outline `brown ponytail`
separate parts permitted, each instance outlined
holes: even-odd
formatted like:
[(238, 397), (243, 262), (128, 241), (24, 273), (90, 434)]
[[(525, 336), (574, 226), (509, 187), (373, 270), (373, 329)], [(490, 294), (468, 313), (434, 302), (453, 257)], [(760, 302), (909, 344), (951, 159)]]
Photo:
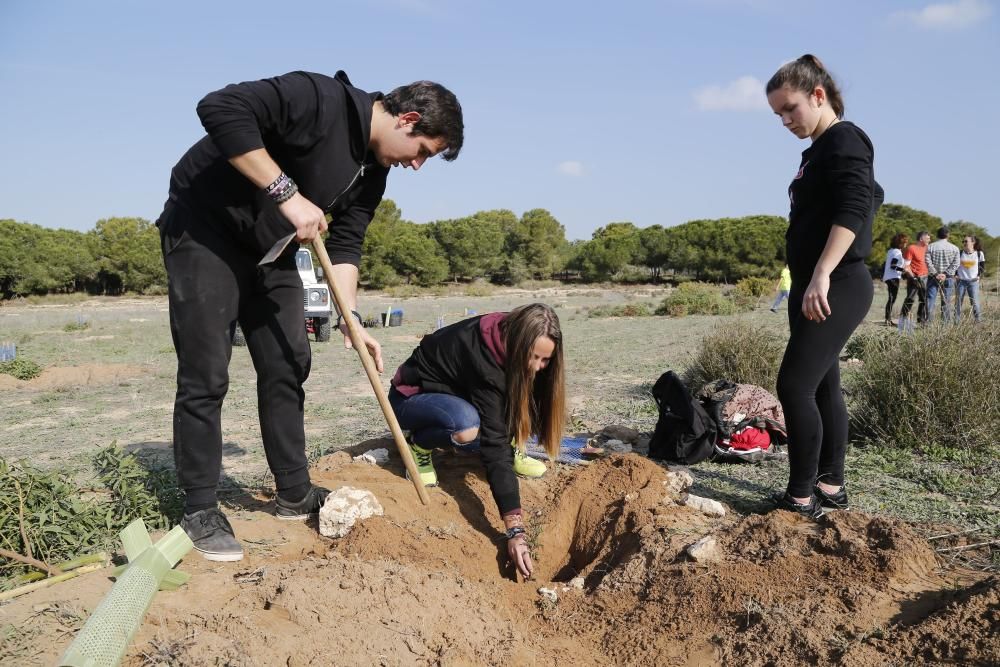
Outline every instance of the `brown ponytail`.
[(836, 83), (819, 58), (811, 54), (805, 54), (799, 58), (782, 66), (769, 80), (766, 89), (766, 95), (786, 85), (793, 89), (810, 95), (817, 86), (823, 87), (837, 118), (843, 118), (845, 110), (843, 99), (839, 87)]

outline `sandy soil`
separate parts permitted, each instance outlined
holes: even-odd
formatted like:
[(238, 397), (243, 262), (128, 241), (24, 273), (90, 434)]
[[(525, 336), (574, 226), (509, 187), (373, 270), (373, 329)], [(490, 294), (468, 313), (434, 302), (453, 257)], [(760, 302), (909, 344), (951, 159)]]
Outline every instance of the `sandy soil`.
[(41, 390), (55, 390), (73, 387), (101, 385), (114, 383), (144, 375), (149, 371), (137, 365), (119, 364), (84, 364), (77, 366), (45, 368), (39, 376), (30, 380), (21, 380), (5, 374), (0, 374), (0, 391), (27, 388)]
[[(541, 480), (522, 482), (523, 506), (530, 515), (537, 570), (533, 582), (517, 582), (500, 547), (498, 515), (476, 458), (447, 453), (436, 459), (442, 487), (430, 490), (431, 504), (423, 508), (395, 456), (385, 468), (353, 462), (347, 452), (323, 458), (314, 469), (315, 480), (332, 488), (346, 484), (371, 490), (385, 507), (386, 516), (369, 519), (340, 541), (320, 537), (312, 526), (275, 520), (267, 499), (240, 498), (230, 514), (248, 553), (242, 563), (214, 564), (191, 554), (179, 567), (193, 575), (190, 583), (178, 591), (158, 594), (125, 664), (242, 665), (373, 664), (387, 665), (554, 664), (698, 665), (705, 664), (776, 665), (997, 664), (1000, 660), (1000, 583), (968, 573), (943, 572), (931, 547), (903, 523), (856, 513), (834, 513), (815, 523), (787, 513), (711, 518), (677, 503), (665, 492), (666, 469), (636, 455), (615, 455), (580, 468), (557, 467)], [(0, 623), (43, 623), (52, 616), (40, 613), (57, 601), (90, 612), (110, 587), (109, 569), (18, 599), (0, 609)], [(683, 550), (704, 535), (715, 535), (722, 559), (713, 563), (693, 563)], [(72, 638), (62, 633), (59, 641), (43, 644), (25, 664), (52, 664)], [(558, 602), (547, 601), (536, 591), (542, 585), (557, 590)], [(373, 440), (360, 449), (389, 444)], [(568, 583), (582, 576), (582, 590)]]

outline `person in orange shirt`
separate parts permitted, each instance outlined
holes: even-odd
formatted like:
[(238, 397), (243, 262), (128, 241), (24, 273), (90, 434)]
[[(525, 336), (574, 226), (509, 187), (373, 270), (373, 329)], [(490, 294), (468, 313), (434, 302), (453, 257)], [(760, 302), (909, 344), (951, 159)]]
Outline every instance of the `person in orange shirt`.
[(903, 254), (904, 262), (908, 260), (909, 264), (904, 271), (904, 277), (907, 281), (907, 293), (900, 312), (901, 319), (907, 318), (912, 307), (915, 298), (919, 300), (917, 315), (917, 322), (921, 324), (925, 323), (928, 317), (927, 304), (927, 289), (928, 271), (926, 261), (926, 251), (930, 241), (930, 234), (926, 231), (920, 231), (917, 235), (917, 243), (909, 245)]

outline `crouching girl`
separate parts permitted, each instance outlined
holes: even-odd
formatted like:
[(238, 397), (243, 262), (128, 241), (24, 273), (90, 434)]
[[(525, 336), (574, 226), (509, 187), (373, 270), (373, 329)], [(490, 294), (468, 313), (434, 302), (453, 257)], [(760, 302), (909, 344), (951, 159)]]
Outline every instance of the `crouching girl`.
[(409, 431), (408, 442), (423, 484), (435, 487), (438, 478), (432, 462), (432, 450), (441, 447), (479, 447), (492, 494), (505, 524), (508, 554), (522, 575), (529, 578), (533, 568), (525, 535), (517, 476), (536, 478), (546, 473), (545, 463), (524, 456), (525, 441), (534, 433), (552, 460), (558, 455), (563, 430), (565, 404), (563, 346), (559, 320), (552, 308), (544, 304), (529, 304), (505, 313), (493, 313), (460, 321), (426, 336), (408, 359), (400, 366), (392, 380), (389, 399), (402, 429)]

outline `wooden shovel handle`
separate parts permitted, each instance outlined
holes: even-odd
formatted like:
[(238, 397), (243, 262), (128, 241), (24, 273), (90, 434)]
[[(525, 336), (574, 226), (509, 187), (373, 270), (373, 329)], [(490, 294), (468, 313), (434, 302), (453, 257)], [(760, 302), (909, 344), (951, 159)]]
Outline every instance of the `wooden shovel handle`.
[(333, 280), (333, 266), (322, 239), (318, 236), (313, 241), (313, 248), (321, 264), (326, 282), (330, 289), (338, 311), (344, 315), (343, 320), (347, 325), (349, 338), (358, 354), (383, 413), (405, 467), (421, 501), (425, 505), (429, 504), (429, 498), (402, 432), (382, 385), (374, 362), (361, 336), (360, 324), (351, 314), (351, 309), (346, 304), (338, 288)]

